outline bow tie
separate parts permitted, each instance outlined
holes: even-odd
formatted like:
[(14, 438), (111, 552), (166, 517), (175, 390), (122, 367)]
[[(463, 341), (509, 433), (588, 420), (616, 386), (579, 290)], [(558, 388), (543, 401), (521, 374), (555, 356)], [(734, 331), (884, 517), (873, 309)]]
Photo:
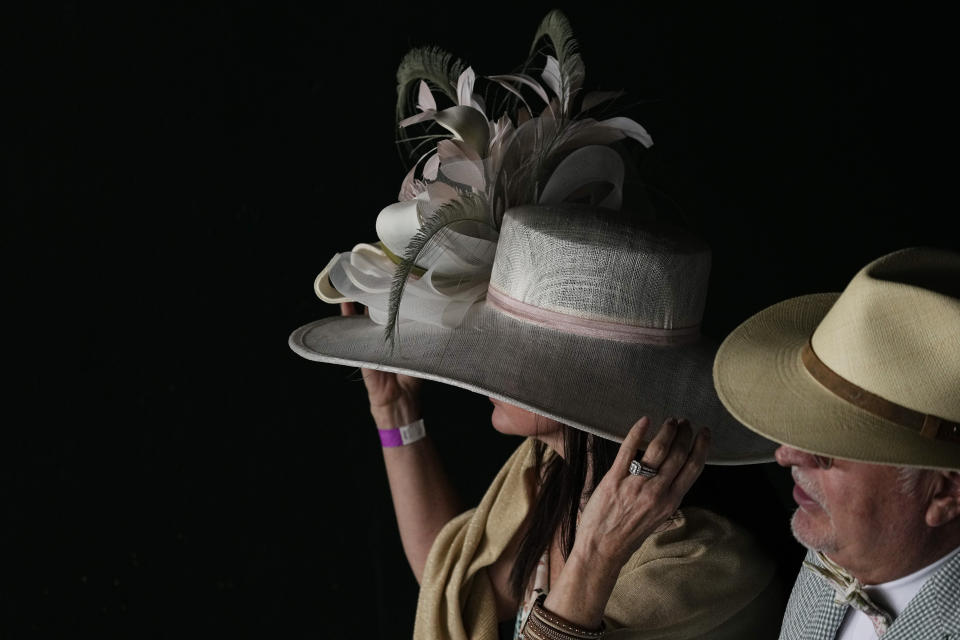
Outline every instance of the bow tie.
[(882, 636), (892, 623), (894, 618), (891, 614), (871, 600), (867, 593), (863, 591), (861, 583), (848, 572), (825, 556), (822, 552), (817, 552), (817, 556), (823, 567), (807, 561), (802, 562), (804, 566), (827, 582), (835, 591), (835, 602), (851, 606), (863, 612), (871, 621), (878, 636)]

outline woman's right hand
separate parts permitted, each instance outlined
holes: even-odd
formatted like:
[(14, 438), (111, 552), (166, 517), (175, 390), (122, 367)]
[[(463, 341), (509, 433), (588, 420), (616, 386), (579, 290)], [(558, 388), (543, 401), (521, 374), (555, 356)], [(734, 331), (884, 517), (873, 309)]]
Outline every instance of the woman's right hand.
[[(422, 579), (430, 549), (442, 528), (462, 510), (461, 503), (441, 464), (439, 455), (429, 436), (403, 446), (384, 446), (382, 453), (403, 549), (417, 581)], [(394, 429), (411, 424), (420, 419), (420, 392), (422, 381), (416, 377), (366, 368), (361, 368), (370, 403), (370, 410), (379, 429)], [(346, 316), (358, 315), (357, 308), (353, 302), (341, 303), (341, 315)]]
[[(416, 377), (384, 371), (362, 368), (362, 375), (370, 403), (370, 410), (379, 429), (393, 429), (413, 423), (421, 417), (420, 406), (420, 388), (423, 381)], [(358, 315), (354, 302), (342, 302), (340, 306), (342, 316)]]

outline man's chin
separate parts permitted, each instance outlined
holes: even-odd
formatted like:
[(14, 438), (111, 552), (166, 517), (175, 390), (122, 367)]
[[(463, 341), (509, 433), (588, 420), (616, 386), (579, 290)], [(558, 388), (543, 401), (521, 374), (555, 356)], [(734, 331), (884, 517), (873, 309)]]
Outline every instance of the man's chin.
[(791, 520), (791, 530), (794, 537), (800, 544), (812, 551), (831, 552), (835, 547), (833, 531), (822, 522), (815, 522), (811, 516), (802, 509), (797, 508)]

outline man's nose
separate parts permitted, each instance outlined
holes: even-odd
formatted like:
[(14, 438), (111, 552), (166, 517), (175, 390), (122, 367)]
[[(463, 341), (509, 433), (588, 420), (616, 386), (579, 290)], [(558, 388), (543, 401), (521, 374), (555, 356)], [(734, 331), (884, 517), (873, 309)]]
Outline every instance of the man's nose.
[(811, 454), (789, 446), (784, 445), (777, 448), (775, 452), (775, 458), (778, 464), (784, 467), (797, 466), (810, 466), (817, 467), (818, 465), (813, 455)]

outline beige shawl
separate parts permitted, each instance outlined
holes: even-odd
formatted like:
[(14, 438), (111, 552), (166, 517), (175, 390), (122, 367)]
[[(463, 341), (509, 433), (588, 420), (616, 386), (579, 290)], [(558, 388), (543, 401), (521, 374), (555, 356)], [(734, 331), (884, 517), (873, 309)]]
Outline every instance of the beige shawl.
[[(604, 614), (610, 640), (684, 640), (696, 638), (764, 639), (777, 637), (783, 608), (782, 590), (774, 585), (774, 564), (755, 550), (748, 535), (720, 516), (701, 509), (685, 508), (671, 529), (651, 535), (623, 567)], [(438, 535), (430, 551), (422, 579), (414, 631), (414, 640), (498, 640), (498, 626), (493, 589), (485, 569), (496, 561), (520, 527), (530, 507), (535, 488), (533, 439), (528, 439), (511, 455), (476, 508), (452, 519)]]

